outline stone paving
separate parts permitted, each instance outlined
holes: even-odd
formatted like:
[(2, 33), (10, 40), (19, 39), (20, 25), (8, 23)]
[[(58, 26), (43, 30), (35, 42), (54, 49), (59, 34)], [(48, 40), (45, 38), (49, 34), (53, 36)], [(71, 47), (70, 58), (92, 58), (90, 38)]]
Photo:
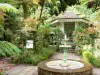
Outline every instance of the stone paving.
[[(8, 71), (5, 75), (38, 75), (37, 72), (37, 66), (27, 65), (19, 65), (15, 67)], [(68, 59), (71, 59), (80, 60), (82, 59), (78, 56), (72, 53), (68, 53), (67, 55)], [(63, 53), (56, 53), (49, 59), (62, 59), (63, 57)], [(93, 72), (94, 74), (92, 75), (100, 75), (100, 68), (95, 68), (94, 66)]]
[(37, 75), (37, 66), (27, 65), (19, 65), (17, 66), (6, 73), (5, 75)]

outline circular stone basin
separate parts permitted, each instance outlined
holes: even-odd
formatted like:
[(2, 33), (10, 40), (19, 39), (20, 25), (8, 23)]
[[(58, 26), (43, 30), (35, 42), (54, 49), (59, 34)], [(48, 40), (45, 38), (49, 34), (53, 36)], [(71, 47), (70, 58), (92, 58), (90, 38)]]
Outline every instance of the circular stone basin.
[(62, 66), (60, 65), (64, 62), (61, 60), (47, 60), (49, 61), (44, 61), (38, 64), (38, 75), (92, 75), (92, 66), (88, 63), (83, 61), (71, 60), (67, 60), (67, 66)]
[(46, 63), (46, 66), (50, 68), (59, 69), (65, 70), (68, 69), (76, 69), (84, 67), (84, 64), (80, 62), (77, 61), (67, 60), (67, 66), (62, 66), (63, 62), (63, 60), (53, 60), (55, 61), (50, 61)]

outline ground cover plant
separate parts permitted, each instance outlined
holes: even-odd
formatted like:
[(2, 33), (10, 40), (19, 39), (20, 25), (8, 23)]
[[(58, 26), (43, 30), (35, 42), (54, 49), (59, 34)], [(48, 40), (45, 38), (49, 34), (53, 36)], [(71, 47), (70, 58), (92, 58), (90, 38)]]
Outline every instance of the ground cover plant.
[(40, 49), (40, 52), (36, 54), (36, 52), (35, 54), (33, 50), (26, 50), (21, 54), (17, 56), (13, 56), (12, 59), (13, 62), (16, 63), (30, 64), (36, 65), (37, 64), (41, 61), (48, 59), (56, 50), (56, 48), (54, 47), (50, 47), (46, 48)]

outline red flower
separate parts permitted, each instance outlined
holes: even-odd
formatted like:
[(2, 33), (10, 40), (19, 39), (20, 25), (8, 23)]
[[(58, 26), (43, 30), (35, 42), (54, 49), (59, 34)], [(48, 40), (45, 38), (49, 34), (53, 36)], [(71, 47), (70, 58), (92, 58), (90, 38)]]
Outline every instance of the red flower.
[(0, 73), (4, 70), (0, 68)]
[(12, 67), (13, 66), (9, 66), (9, 71)]

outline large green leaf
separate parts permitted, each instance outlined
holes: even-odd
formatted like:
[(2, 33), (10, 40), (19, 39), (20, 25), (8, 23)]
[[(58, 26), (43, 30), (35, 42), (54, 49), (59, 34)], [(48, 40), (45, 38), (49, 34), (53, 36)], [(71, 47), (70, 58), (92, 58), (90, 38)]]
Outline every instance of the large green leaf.
[(5, 3), (0, 3), (0, 10), (6, 12), (6, 11), (9, 12), (13, 12), (18, 13), (18, 10), (14, 7), (9, 4)]
[(19, 55), (21, 52), (19, 48), (13, 44), (5, 41), (0, 41), (0, 56), (6, 57), (6, 56)]

